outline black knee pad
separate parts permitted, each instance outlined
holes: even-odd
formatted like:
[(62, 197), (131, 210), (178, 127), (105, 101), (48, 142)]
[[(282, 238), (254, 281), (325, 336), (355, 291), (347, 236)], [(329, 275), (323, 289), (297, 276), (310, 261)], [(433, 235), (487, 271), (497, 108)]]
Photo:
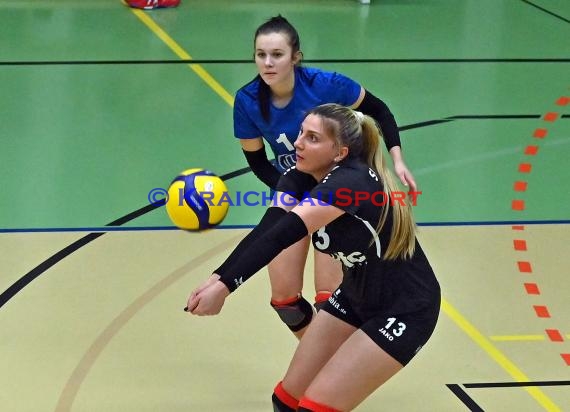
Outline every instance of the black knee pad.
[(291, 408), (284, 403), (274, 394), (272, 396), (273, 411), (276, 412), (294, 412), (297, 410), (292, 408)]
[(271, 302), (271, 305), (275, 310), (283, 322), (288, 326), (291, 331), (295, 332), (300, 330), (306, 326), (311, 322), (313, 315), (313, 308), (311, 304), (300, 295), (297, 299), (283, 304)]
[(296, 412), (299, 401), (291, 396), (283, 387), (280, 381), (275, 388), (272, 396), (272, 400), (273, 408), (274, 412)]
[(326, 305), (327, 301), (324, 301), (320, 302), (315, 302), (313, 305), (318, 313), (318, 311), (319, 311)]
[(327, 303), (329, 298), (332, 294), (332, 292), (324, 291), (320, 291), (316, 294), (315, 298), (315, 302), (313, 305), (317, 311), (317, 312), (323, 308)]

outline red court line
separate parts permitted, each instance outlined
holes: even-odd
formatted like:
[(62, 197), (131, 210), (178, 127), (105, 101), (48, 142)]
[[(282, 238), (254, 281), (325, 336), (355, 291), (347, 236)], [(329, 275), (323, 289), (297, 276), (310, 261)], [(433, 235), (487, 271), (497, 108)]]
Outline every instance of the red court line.
[(514, 190), (517, 191), (521, 192), (526, 191), (527, 187), (527, 182), (523, 181), (516, 181), (514, 185)]
[[(564, 338), (558, 329), (544, 329), (551, 342), (563, 342)], [(521, 274), (528, 274), (533, 272), (531, 261), (521, 260), (517, 260), (518, 269)], [(513, 240), (514, 251), (525, 253), (529, 248), (525, 239), (518, 238)], [(546, 305), (533, 305), (533, 309), (539, 318), (552, 318)], [(527, 295), (540, 295), (539, 285), (536, 283), (525, 282), (524, 287)], [(511, 203), (512, 210), (517, 211), (525, 211), (525, 201), (522, 199), (513, 199)], [(526, 192), (528, 185), (527, 181), (516, 180), (513, 187), (515, 192)], [(539, 150), (539, 146), (534, 144), (525, 146), (524, 155), (531, 156), (536, 156)], [(532, 134), (533, 138), (544, 139), (548, 134), (548, 128), (536, 128)], [(559, 117), (559, 113), (555, 112), (546, 112), (543, 117), (544, 122), (555, 122)], [(532, 169), (531, 163), (525, 162), (521, 162), (518, 167), (519, 173), (530, 173)], [(570, 104), (570, 97), (566, 96), (562, 96), (556, 100), (556, 105), (563, 106)], [(561, 356), (567, 366), (570, 366), (570, 353), (560, 353)], [(525, 225), (512, 225), (513, 231), (524, 231)]]
[(553, 329), (546, 329), (545, 331), (551, 341), (556, 342), (563, 342), (564, 340), (563, 336), (562, 335), (559, 330)]
[(532, 273), (532, 267), (529, 261), (518, 261), (517, 264), (520, 272), (523, 273)]
[(524, 152), (526, 156), (527, 155), (536, 155), (538, 151), (538, 146), (532, 145), (530, 145), (526, 147)]
[(526, 292), (530, 295), (540, 295), (540, 291), (537, 284), (535, 283), (526, 283), (524, 284)]
[(526, 251), (527, 249), (527, 245), (525, 240), (520, 239), (516, 239), (513, 241), (514, 247), (514, 249), (518, 251)]
[(551, 316), (546, 306), (542, 305), (534, 305), (533, 307), (537, 316), (540, 318), (550, 318)]
[(529, 163), (523, 163), (519, 164), (519, 169), (518, 167), (519, 172), (524, 173), (530, 173), (532, 168), (532, 165)]
[(547, 121), (552, 122), (556, 121), (558, 117), (558, 113), (554, 112), (549, 112), (544, 115), (544, 120)]
[(525, 209), (525, 204), (524, 200), (517, 199), (512, 201), (512, 209), (517, 211), (521, 211)]

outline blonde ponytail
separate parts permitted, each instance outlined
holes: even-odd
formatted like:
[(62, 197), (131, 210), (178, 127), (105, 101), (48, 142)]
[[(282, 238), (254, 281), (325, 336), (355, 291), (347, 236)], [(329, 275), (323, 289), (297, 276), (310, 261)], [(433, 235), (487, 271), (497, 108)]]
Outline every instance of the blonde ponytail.
[[(395, 177), (386, 165), (380, 143), (381, 132), (373, 118), (366, 116), (362, 124), (362, 136), (364, 143), (364, 148), (363, 152), (367, 155), (367, 163), (369, 167), (376, 171), (383, 183), (385, 192), (388, 200), (391, 204), (392, 216), (392, 230), (388, 247), (382, 257), (387, 260), (393, 260), (398, 258), (405, 259), (410, 258), (413, 254), (415, 250), (415, 245), (416, 225), (413, 216), (410, 202), (404, 200), (404, 205), (397, 201), (392, 203), (393, 193), (399, 190)], [(389, 208), (386, 205), (383, 210), (376, 230), (379, 234), (386, 221)]]

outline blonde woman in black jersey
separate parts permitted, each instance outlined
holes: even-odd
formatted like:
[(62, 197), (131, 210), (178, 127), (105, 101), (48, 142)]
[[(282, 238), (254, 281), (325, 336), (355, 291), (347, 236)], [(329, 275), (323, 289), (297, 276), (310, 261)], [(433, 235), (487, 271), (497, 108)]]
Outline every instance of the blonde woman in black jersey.
[(350, 411), (407, 364), (429, 339), (436, 325), (440, 304), (440, 288), (432, 269), (415, 236), (416, 229), (409, 200), (399, 192), (394, 179), (384, 164), (380, 147), (381, 136), (373, 119), (349, 108), (335, 104), (325, 104), (312, 109), (304, 119), (295, 146), (297, 159), (296, 168), (314, 178), (313, 182), (295, 178), (298, 174), (285, 172), (280, 180), (275, 197), (275, 206), (269, 208), (260, 223), (238, 246), (222, 266), (221, 273), (215, 273), (189, 296), (186, 310), (196, 315), (211, 315), (219, 313), (227, 296), (268, 263), (281, 251), (310, 233), (315, 248), (338, 259), (343, 266), (343, 281), (313, 321), (302, 338), (284, 378), (277, 384), (272, 398), (275, 411)]

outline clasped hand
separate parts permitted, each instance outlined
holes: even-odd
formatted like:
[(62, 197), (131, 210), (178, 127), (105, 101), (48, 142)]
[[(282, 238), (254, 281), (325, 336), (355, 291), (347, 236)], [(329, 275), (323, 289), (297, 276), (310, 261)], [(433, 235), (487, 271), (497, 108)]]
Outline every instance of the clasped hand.
[(230, 293), (225, 284), (220, 281), (219, 282), (220, 276), (216, 274), (213, 274), (200, 286), (191, 293), (187, 301), (187, 305), (184, 310), (198, 316), (215, 315), (219, 313), (224, 305), (225, 299)]

